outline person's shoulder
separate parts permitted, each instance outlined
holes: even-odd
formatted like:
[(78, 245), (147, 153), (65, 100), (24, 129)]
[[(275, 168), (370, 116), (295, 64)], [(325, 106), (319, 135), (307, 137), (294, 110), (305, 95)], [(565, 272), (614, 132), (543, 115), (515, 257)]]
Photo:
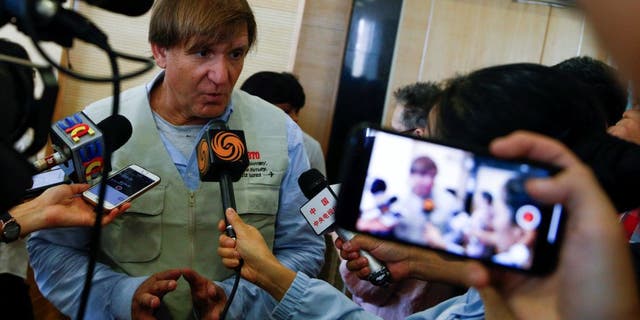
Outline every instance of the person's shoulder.
[[(112, 110), (113, 96), (110, 96), (91, 103), (84, 108), (82, 111), (94, 121), (100, 121), (105, 118), (111, 115)], [(124, 91), (120, 94), (120, 98), (121, 108), (126, 104), (123, 103), (135, 97), (145, 97), (147, 96), (142, 94), (146, 91), (144, 84), (140, 86), (134, 87)]]
[(313, 137), (304, 131), (302, 131), (303, 136), (303, 140), (306, 147), (309, 146), (307, 147), (321, 148), (321, 146), (319, 142)]
[(270, 115), (280, 117), (284, 116), (288, 117), (281, 109), (257, 96), (252, 95), (242, 90), (234, 89), (232, 95), (232, 101), (235, 108), (239, 108), (246, 109), (250, 110), (252, 113), (256, 112), (262, 114), (266, 113)]

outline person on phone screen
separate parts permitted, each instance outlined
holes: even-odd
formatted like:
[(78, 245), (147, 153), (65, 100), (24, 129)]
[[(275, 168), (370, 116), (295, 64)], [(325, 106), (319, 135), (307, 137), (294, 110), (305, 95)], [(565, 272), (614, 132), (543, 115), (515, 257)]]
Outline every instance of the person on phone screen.
[[(544, 319), (564, 318), (569, 319), (629, 319), (640, 313), (640, 298), (635, 287), (631, 264), (622, 233), (616, 220), (613, 207), (589, 169), (563, 145), (547, 137), (527, 132), (518, 132), (496, 140), (490, 145), (494, 156), (509, 158), (524, 158), (549, 163), (562, 168), (562, 172), (552, 178), (527, 180), (526, 190), (537, 200), (548, 203), (561, 202), (567, 208), (569, 232), (565, 236), (558, 267), (550, 275), (534, 276), (498, 269), (492, 269), (474, 261), (458, 261), (449, 257), (444, 259), (437, 254), (425, 249), (359, 236), (346, 243), (338, 240), (343, 256), (359, 256), (358, 251), (364, 249), (386, 264), (395, 279), (412, 277), (463, 282), (482, 290), (484, 299), (493, 298), (492, 309), (478, 309), (469, 293), (464, 299), (456, 298), (410, 316), (406, 319), (437, 319), (441, 318), (474, 319), (493, 317), (501, 319), (534, 317)], [(239, 259), (243, 259), (241, 274), (247, 280), (258, 284), (280, 302), (271, 315), (275, 319), (303, 318), (316, 319), (371, 319), (376, 317), (363, 310), (339, 292), (320, 280), (312, 279), (302, 273), (293, 271), (284, 266), (272, 255), (258, 231), (246, 223), (231, 209), (226, 212), (228, 219), (237, 231), (237, 239), (231, 239), (222, 232), (218, 252), (227, 268), (239, 267)], [(349, 262), (362, 268), (362, 274), (368, 273), (366, 258), (360, 257)], [(224, 223), (220, 221), (218, 228), (224, 232)], [(428, 268), (436, 263), (444, 268)], [(584, 263), (590, 260), (599, 263)]]
[[(245, 58), (256, 39), (256, 20), (247, 1), (201, 0), (187, 1), (157, 0), (152, 9), (148, 37), (155, 62), (162, 70), (149, 83), (122, 92), (121, 96), (100, 100), (87, 107), (84, 112), (96, 122), (108, 115), (113, 98), (121, 99), (120, 112), (132, 122), (133, 133), (128, 142), (113, 154), (113, 170), (136, 164), (161, 177), (160, 184), (137, 198), (129, 211), (102, 231), (101, 259), (95, 272), (86, 314), (93, 319), (170, 317), (177, 319), (218, 317), (233, 287), (233, 271), (225, 268), (212, 248), (217, 247), (216, 226), (223, 213), (219, 182), (200, 182), (195, 146), (201, 135), (213, 121), (223, 121), (232, 130), (243, 130), (250, 161), (249, 170), (233, 185), (237, 209), (247, 222), (258, 227), (280, 261), (293, 269), (315, 277), (322, 265), (325, 247), (323, 239), (317, 236), (298, 210), (307, 201), (297, 185), (297, 178), (309, 168), (300, 129), (293, 120), (276, 107), (259, 98), (234, 88), (242, 70)], [(88, 235), (84, 230), (68, 230), (64, 232), (40, 232), (28, 240), (36, 281), (44, 296), (67, 315), (75, 316), (85, 276), (87, 253), (83, 239)], [(274, 307), (275, 301), (261, 289), (247, 282), (241, 281), (227, 315), (229, 319), (260, 319)]]

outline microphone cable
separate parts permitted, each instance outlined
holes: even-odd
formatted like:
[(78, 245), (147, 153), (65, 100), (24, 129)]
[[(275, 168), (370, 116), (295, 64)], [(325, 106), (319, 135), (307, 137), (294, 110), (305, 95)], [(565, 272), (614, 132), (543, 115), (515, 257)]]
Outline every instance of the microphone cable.
[[(109, 59), (112, 73), (112, 77), (108, 78), (100, 78), (82, 75), (62, 67), (53, 61), (39, 45), (39, 38), (30, 15), (26, 13), (23, 18), (26, 31), (37, 50), (52, 66), (63, 73), (67, 74), (78, 79), (93, 82), (112, 82), (113, 86), (112, 112), (112, 116), (118, 114), (120, 98), (121, 80), (131, 76), (132, 75), (120, 76), (117, 59), (120, 55), (111, 49), (106, 37), (99, 43), (92, 43), (105, 51)], [(84, 317), (91, 289), (94, 270), (100, 245), (101, 225), (107, 182), (108, 171), (106, 173), (107, 165), (102, 166), (102, 176), (99, 183), (100, 184), (97, 204), (94, 209), (95, 215), (95, 220), (91, 230), (91, 235), (89, 245), (89, 252), (87, 268), (83, 289), (81, 294), (80, 303), (76, 318), (82, 320)], [(104, 163), (111, 163), (111, 150), (104, 148)]]

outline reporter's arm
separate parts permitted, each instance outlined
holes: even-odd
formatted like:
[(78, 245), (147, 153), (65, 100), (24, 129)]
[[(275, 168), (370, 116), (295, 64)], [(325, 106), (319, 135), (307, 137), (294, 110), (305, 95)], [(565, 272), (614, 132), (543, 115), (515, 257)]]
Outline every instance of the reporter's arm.
[[(242, 277), (268, 292), (275, 300), (280, 301), (271, 314), (273, 318), (280, 319), (374, 319), (373, 315), (367, 313), (344, 295), (326, 282), (310, 278), (303, 272), (295, 272), (285, 266), (270, 252), (258, 230), (252, 226), (244, 224), (235, 211), (230, 209), (227, 213), (227, 219), (233, 226), (237, 236), (236, 240), (231, 239), (223, 233), (220, 237), (220, 247), (218, 251), (224, 265), (230, 268), (238, 267), (240, 257), (245, 261), (241, 270)], [(218, 229), (223, 232), (225, 223), (221, 221)]]
[[(306, 200), (297, 183), (297, 177), (309, 168), (309, 163), (302, 142), (302, 132), (292, 120), (287, 119), (288, 131), (288, 152), (289, 164), (280, 188), (280, 204), (276, 220), (273, 253), (278, 260), (286, 267), (297, 272), (303, 272), (308, 275), (315, 276), (320, 270), (324, 260), (324, 239), (316, 235), (301, 214), (299, 210)], [(271, 312), (277, 303), (272, 297), (259, 288), (242, 280), (228, 314), (230, 318), (258, 319)], [(233, 276), (221, 282), (217, 282), (229, 295), (235, 278)], [(245, 308), (249, 304), (252, 308)]]
[[(89, 188), (89, 184), (63, 184), (48, 189), (43, 193), (37, 197), (12, 208), (9, 212), (21, 226), (21, 238), (37, 230), (60, 227), (91, 226), (94, 224), (95, 216), (94, 208), (81, 198), (81, 193)], [(130, 204), (127, 203), (120, 207), (112, 210), (102, 216), (102, 225), (106, 225), (129, 208)]]
[[(88, 257), (86, 249), (89, 239), (89, 228), (65, 228), (40, 231), (33, 233), (29, 239), (27, 245), (36, 282), (43, 295), (65, 314), (71, 317), (76, 316), (85, 279)], [(86, 314), (91, 315), (92, 319), (128, 319), (131, 315), (131, 303), (134, 292), (147, 277), (130, 277), (112, 270), (104, 264), (97, 263), (94, 273), (90, 297), (87, 307)]]

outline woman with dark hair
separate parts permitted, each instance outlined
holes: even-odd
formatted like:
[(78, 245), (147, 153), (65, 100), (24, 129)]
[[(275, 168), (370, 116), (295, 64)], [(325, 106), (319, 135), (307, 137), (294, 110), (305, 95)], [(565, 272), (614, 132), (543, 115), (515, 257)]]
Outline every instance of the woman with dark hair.
[(640, 173), (640, 147), (606, 134), (606, 117), (597, 105), (599, 100), (583, 84), (563, 73), (546, 66), (526, 63), (520, 63), (484, 68), (450, 80), (438, 105), (429, 114), (429, 130), (431, 137), (474, 146), (488, 146), (491, 140), (517, 130), (534, 131), (558, 139), (570, 148), (593, 169), (599, 181), (620, 212), (640, 206), (640, 199), (634, 192)]

